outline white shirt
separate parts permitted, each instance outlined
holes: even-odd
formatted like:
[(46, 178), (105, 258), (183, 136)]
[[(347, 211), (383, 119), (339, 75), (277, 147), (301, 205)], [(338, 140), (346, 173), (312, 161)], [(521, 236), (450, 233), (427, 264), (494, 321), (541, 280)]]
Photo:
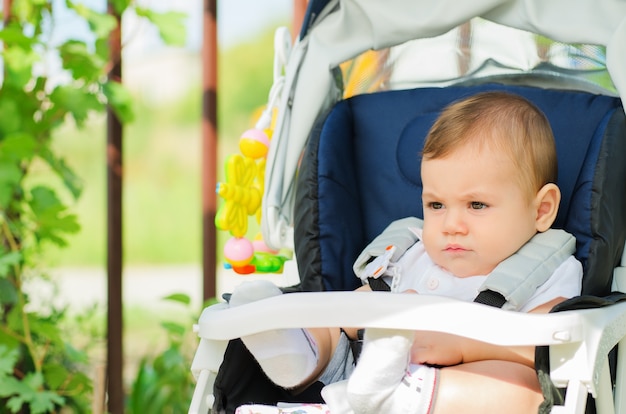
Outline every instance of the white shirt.
[[(392, 284), (392, 291), (400, 293), (413, 288), (419, 294), (443, 296), (470, 302), (474, 300), (488, 275), (483, 275), (460, 278), (455, 276), (434, 263), (426, 252), (422, 242), (418, 240), (394, 265), (393, 271), (394, 277), (393, 283), (387, 278), (387, 283)], [(521, 307), (520, 312), (527, 312), (558, 297), (569, 298), (580, 295), (582, 284), (582, 264), (573, 256), (571, 256), (560, 265), (546, 282), (538, 288), (534, 295)]]

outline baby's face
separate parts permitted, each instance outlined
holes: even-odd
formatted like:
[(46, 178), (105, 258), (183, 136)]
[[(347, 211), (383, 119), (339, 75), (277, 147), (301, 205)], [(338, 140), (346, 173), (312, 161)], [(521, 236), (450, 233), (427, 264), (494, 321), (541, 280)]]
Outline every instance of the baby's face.
[(514, 253), (536, 233), (536, 221), (537, 215), (536, 200), (531, 200), (520, 186), (519, 173), (506, 155), (487, 148), (478, 149), (465, 145), (444, 158), (422, 160), (422, 168), (424, 219), (423, 240), (427, 252), (435, 263), (458, 277), (464, 277), (489, 274), (499, 263)]

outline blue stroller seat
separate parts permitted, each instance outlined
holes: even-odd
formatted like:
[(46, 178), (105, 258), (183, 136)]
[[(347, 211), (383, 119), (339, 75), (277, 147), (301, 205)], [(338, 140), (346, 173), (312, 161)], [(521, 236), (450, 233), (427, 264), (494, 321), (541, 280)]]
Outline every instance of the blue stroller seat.
[(503, 90), (521, 95), (535, 103), (549, 118), (555, 136), (559, 166), (559, 186), (562, 192), (562, 199), (557, 219), (553, 227), (563, 229), (575, 235), (577, 242), (577, 258), (582, 262), (587, 275), (584, 279), (583, 294), (604, 296), (610, 293), (613, 269), (619, 265), (626, 235), (626, 165), (621, 156), (626, 150), (623, 109), (618, 98), (578, 92), (492, 84), (467, 87), (462, 86), (392, 91), (361, 95), (338, 103), (324, 120), (312, 131), (298, 175), (295, 209), (295, 248), (303, 290), (352, 290), (361, 285), (352, 270), (352, 264), (362, 249), (392, 221), (409, 216), (423, 217), (421, 202), (420, 153), (426, 133), (443, 107), (456, 100), (485, 90)]

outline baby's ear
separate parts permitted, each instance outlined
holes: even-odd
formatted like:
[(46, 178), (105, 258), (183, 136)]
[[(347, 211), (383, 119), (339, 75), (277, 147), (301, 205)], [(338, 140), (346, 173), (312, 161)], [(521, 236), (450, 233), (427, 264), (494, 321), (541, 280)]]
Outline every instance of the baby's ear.
[(537, 210), (536, 223), (536, 228), (538, 232), (543, 232), (549, 229), (554, 222), (557, 215), (561, 197), (560, 189), (554, 183), (550, 183), (543, 186), (539, 191), (535, 199), (535, 205)]

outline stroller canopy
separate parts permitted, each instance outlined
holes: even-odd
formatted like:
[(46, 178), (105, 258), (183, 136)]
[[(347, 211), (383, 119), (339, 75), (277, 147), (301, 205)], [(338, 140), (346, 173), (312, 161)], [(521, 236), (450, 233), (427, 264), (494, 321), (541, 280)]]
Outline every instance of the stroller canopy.
[[(606, 66), (613, 85), (605, 89), (607, 94), (616, 93), (623, 99), (626, 93), (626, 3), (622, 0), (475, 0), (470, 2), (465, 0), (331, 0), (319, 1), (311, 0), (300, 37), (288, 57), (279, 104), (279, 113), (267, 161), (263, 202), (262, 231), (266, 243), (275, 248), (292, 247), (294, 185), (299, 159), (307, 138), (317, 118), (343, 97), (342, 87), (336, 80), (339, 65), (370, 49), (379, 50), (417, 39), (431, 38), (442, 35), (476, 17), (501, 25), (539, 35), (564, 44), (586, 44), (597, 45), (606, 49)], [(510, 52), (524, 53), (524, 47), (512, 46)]]

